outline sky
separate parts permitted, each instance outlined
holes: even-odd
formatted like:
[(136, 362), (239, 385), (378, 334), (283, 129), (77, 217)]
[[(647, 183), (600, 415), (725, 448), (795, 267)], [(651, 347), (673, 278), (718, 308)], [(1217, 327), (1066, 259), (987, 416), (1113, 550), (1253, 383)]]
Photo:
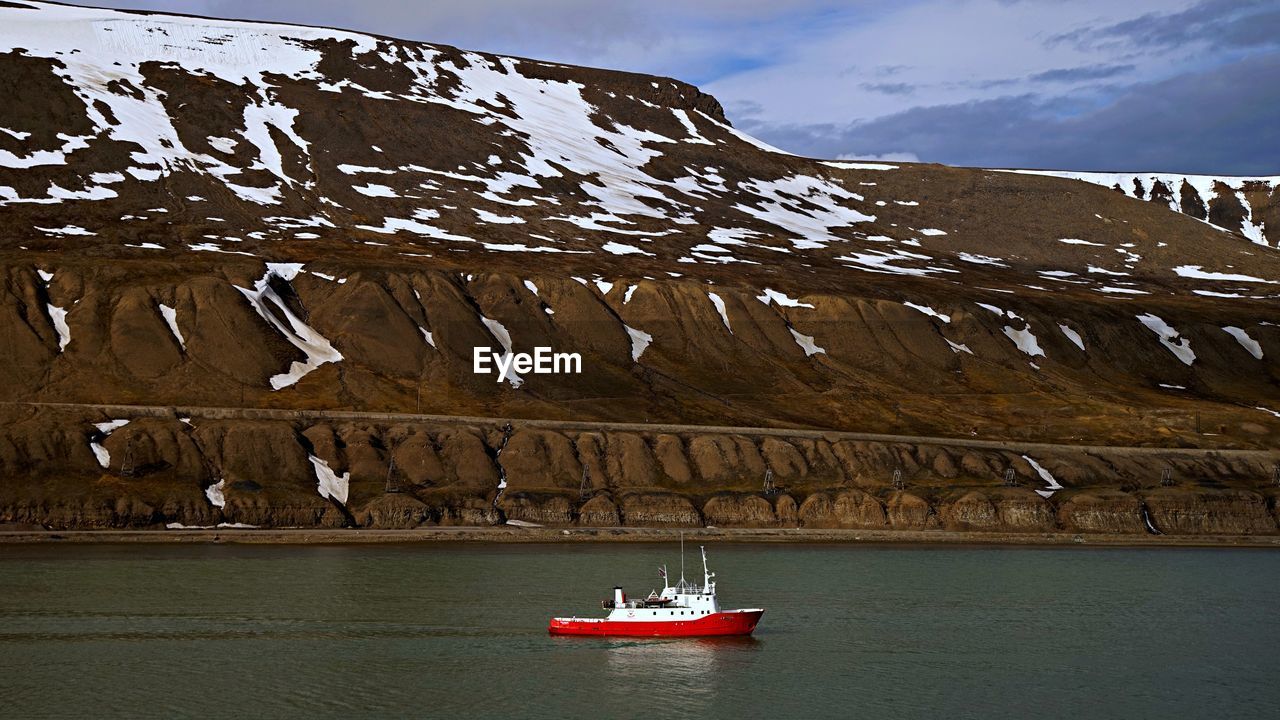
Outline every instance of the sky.
[(669, 76), (692, 82), (719, 98), (733, 125), (792, 153), (823, 158), (879, 158), (973, 166), (1254, 175), (1280, 175), (1280, 0), (552, 0), (97, 0), (104, 6), (333, 26), (496, 53)]

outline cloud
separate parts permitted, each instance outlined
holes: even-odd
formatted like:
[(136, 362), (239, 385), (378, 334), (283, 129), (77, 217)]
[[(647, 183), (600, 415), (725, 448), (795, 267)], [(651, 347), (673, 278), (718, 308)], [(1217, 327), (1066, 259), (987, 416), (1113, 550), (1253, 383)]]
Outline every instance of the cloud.
[(867, 155), (849, 154), (842, 154), (836, 157), (837, 160), (850, 161), (896, 162), (920, 162), (920, 158), (913, 153), (884, 153), (882, 154)]
[(1213, 48), (1254, 48), (1280, 45), (1280, 8), (1274, 0), (1205, 0), (1179, 12), (1154, 12), (1111, 25), (1092, 25), (1052, 37), (1052, 42), (1066, 42), (1089, 48), (1119, 41), (1143, 47), (1165, 49), (1196, 45), (1207, 45)]
[(1091, 80), (1107, 79), (1133, 71), (1136, 66), (1132, 64), (1121, 64), (1119, 65), (1095, 65), (1072, 68), (1058, 68), (1034, 74), (1028, 78), (1033, 82), (1075, 82)]
[(868, 91), (894, 95), (907, 95), (914, 92), (916, 86), (906, 83), (863, 83), (858, 86)]
[(823, 156), (912, 153), (927, 161), (973, 166), (1132, 171), (1161, 171), (1215, 174), (1266, 175), (1278, 172), (1276, 150), (1280, 145), (1280, 84), (1266, 79), (1280, 77), (1280, 52), (1251, 57), (1206, 71), (1127, 88), (1115, 102), (1077, 114), (1064, 114), (1064, 107), (1088, 106), (1089, 102), (1027, 94), (951, 105), (916, 108), (879, 119), (842, 126), (826, 124), (750, 128), (768, 142), (808, 155)]

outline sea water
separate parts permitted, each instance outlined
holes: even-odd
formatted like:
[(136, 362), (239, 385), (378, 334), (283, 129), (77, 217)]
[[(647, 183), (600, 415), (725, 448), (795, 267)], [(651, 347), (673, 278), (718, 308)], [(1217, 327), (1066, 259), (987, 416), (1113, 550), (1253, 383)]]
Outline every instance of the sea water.
[[(633, 597), (661, 587), (659, 564), (678, 577), (681, 561), (677, 544), (517, 545), (426, 544), (389, 546), (107, 545), (0, 547), (0, 717), (287, 717), (782, 718), (1273, 717), (1280, 704), (1280, 555), (1268, 550), (1024, 548), (725, 544), (708, 547), (722, 606), (767, 608), (753, 639), (655, 640), (549, 637), (545, 626), (552, 615), (597, 616), (613, 585), (622, 583)], [(701, 580), (701, 562), (692, 546), (685, 563), (685, 577)]]

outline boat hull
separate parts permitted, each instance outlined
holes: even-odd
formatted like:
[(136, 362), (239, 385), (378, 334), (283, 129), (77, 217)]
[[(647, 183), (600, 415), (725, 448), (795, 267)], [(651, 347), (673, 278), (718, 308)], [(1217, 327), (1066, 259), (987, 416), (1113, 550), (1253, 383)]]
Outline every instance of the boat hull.
[(720, 612), (689, 620), (622, 620), (575, 618), (553, 618), (548, 628), (550, 634), (557, 635), (636, 637), (685, 637), (738, 636), (751, 635), (765, 610), (751, 609)]

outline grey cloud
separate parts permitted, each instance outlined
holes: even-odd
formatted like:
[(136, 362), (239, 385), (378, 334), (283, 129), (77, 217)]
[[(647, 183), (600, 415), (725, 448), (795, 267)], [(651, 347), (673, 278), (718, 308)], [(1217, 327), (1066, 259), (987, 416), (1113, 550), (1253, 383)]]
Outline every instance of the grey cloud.
[(1171, 13), (1152, 13), (1112, 25), (1087, 27), (1054, 36), (1050, 42), (1067, 42), (1083, 48), (1090, 48), (1119, 43), (1130, 43), (1150, 48), (1171, 49), (1190, 44), (1205, 44), (1217, 48), (1257, 48), (1280, 44), (1280, 3), (1275, 0), (1205, 0), (1185, 10)]
[(1003, 78), (978, 81), (967, 81), (948, 84), (948, 87), (970, 87), (984, 90), (999, 87), (1009, 86), (1020, 82), (1022, 78)]
[(1122, 64), (1118, 65), (1095, 65), (1071, 68), (1059, 68), (1031, 75), (1028, 79), (1035, 82), (1076, 82), (1094, 80), (1107, 79), (1133, 71), (1136, 67), (1131, 64)]
[(763, 112), (764, 108), (760, 103), (747, 100), (741, 100), (727, 104), (726, 111), (731, 117), (748, 122), (753, 118), (757, 117)]
[(1253, 57), (1206, 72), (1182, 75), (1160, 83), (1132, 86), (1113, 104), (1088, 112), (1064, 113), (1078, 103), (1070, 98), (1043, 98), (1031, 94), (954, 105), (921, 107), (872, 121), (846, 126), (825, 125), (748, 128), (768, 142), (804, 155), (822, 157), (912, 152), (927, 161), (974, 166), (1260, 175), (1280, 173), (1280, 82), (1280, 52)]
[(858, 87), (871, 92), (876, 92), (889, 95), (908, 95), (914, 92), (916, 86), (906, 83), (863, 83)]
[[(876, 77), (883, 78), (892, 77), (912, 68), (912, 66), (903, 64), (897, 64), (893, 65), (877, 65), (870, 68), (870, 74)], [(855, 64), (840, 69), (836, 74), (840, 77), (844, 77), (856, 75), (868, 75), (868, 68)]]
[(899, 64), (897, 65), (877, 65), (874, 71), (877, 76), (884, 77), (896, 75), (906, 70), (912, 69), (910, 65)]

